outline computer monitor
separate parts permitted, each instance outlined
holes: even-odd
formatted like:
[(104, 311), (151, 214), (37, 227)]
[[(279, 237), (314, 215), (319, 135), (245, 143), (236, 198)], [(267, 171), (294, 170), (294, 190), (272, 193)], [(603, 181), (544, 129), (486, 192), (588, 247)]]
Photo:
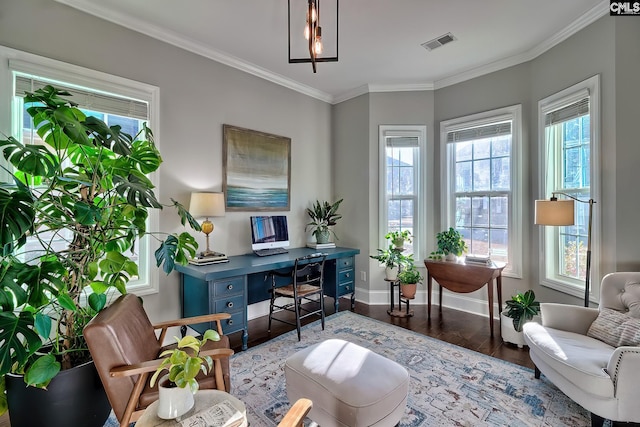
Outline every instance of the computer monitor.
[(252, 250), (257, 250), (275, 248), (284, 248), (289, 246), (289, 239), (287, 221), (287, 216), (250, 216), (251, 224)]

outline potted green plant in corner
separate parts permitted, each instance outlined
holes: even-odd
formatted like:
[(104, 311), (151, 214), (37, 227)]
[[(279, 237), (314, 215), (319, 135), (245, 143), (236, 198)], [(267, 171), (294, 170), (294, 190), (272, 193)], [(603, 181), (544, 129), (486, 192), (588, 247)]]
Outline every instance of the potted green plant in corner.
[(429, 258), (436, 259), (441, 259), (443, 258), (448, 261), (454, 261), (467, 250), (466, 244), (461, 234), (451, 226), (448, 230), (437, 233), (436, 237), (437, 243), (437, 249), (429, 255)]
[[(87, 116), (71, 101), (64, 98), (70, 94), (48, 85), (25, 97), (25, 103), (33, 103), (27, 110), (43, 143), (39, 145), (26, 145), (10, 136), (0, 141), (0, 151), (14, 170), (7, 170), (14, 178), (14, 182), (0, 185), (0, 306), (0, 375), (6, 388), (12, 426), (102, 426), (111, 409), (92, 363), (81, 330), (91, 317), (105, 306), (108, 292), (125, 293), (128, 280), (138, 275), (137, 263), (130, 256), (139, 238), (147, 235), (159, 241), (161, 246), (155, 252), (156, 263), (168, 274), (177, 262), (185, 265), (196, 253), (197, 243), (189, 233), (157, 235), (146, 230), (146, 220), (151, 209), (163, 209), (153, 191), (154, 186), (147, 175), (157, 170), (162, 160), (147, 126), (134, 138), (94, 117)], [(201, 228), (180, 203), (172, 202), (184, 224), (187, 220), (195, 231)], [(0, 392), (0, 398), (5, 399), (4, 387)]]
[(511, 299), (506, 301), (506, 308), (501, 313), (501, 335), (504, 341), (518, 345), (521, 349), (525, 344), (522, 332), (522, 328), (525, 323), (534, 319), (540, 312), (540, 303), (535, 300), (535, 294), (533, 290), (529, 290), (524, 293), (517, 292)]
[(316, 200), (312, 207), (305, 209), (311, 220), (306, 226), (305, 230), (312, 229), (312, 235), (316, 238), (316, 242), (320, 244), (327, 244), (332, 233), (337, 240), (337, 236), (335, 233), (330, 227), (336, 225), (337, 221), (343, 217), (336, 212), (343, 200), (343, 198), (333, 203), (326, 201), (321, 202)]
[(414, 299), (417, 289), (417, 284), (422, 282), (423, 278), (418, 270), (412, 262), (405, 265), (399, 272), (397, 277), (401, 287), (401, 291), (403, 296), (408, 299)]
[(409, 263), (413, 263), (412, 258), (402, 254), (402, 249), (398, 249), (391, 243), (387, 249), (377, 249), (378, 253), (377, 255), (371, 255), (370, 258), (374, 259), (385, 265), (385, 278), (388, 280), (393, 281), (397, 280), (397, 276), (400, 268)]
[[(213, 367), (213, 359), (209, 356), (199, 354), (207, 340), (219, 341), (220, 337), (217, 331), (207, 329), (201, 339), (188, 335), (180, 339), (176, 337), (177, 347), (171, 350), (166, 350), (159, 355), (165, 358), (151, 378), (150, 383), (151, 388), (158, 382), (159, 401), (158, 406), (158, 417), (165, 419), (174, 419), (184, 414), (192, 408), (194, 404), (193, 395), (199, 390), (199, 385), (195, 378), (201, 371), (206, 375)], [(167, 374), (158, 380), (159, 375), (166, 370)]]
[(398, 231), (393, 231), (386, 234), (385, 237), (386, 239), (391, 241), (395, 248), (400, 249), (404, 248), (405, 241), (410, 243), (412, 240), (412, 236), (410, 230), (396, 230)]

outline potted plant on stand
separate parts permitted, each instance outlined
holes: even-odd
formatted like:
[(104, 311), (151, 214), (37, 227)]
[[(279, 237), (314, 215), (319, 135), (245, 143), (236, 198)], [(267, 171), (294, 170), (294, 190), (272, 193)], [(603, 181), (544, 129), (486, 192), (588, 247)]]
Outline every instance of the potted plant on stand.
[[(159, 400), (158, 405), (158, 417), (165, 419), (174, 419), (188, 412), (194, 405), (193, 395), (198, 391), (199, 385), (195, 378), (201, 371), (206, 375), (213, 367), (213, 359), (207, 355), (201, 355), (200, 350), (208, 340), (219, 341), (220, 337), (217, 331), (207, 329), (201, 340), (193, 336), (188, 335), (179, 340), (176, 336), (177, 348), (162, 352), (159, 357), (165, 357), (151, 378), (150, 383), (151, 388), (158, 381)], [(169, 372), (158, 380), (158, 376), (165, 370)]]
[(398, 281), (400, 282), (401, 290), (403, 296), (408, 299), (413, 299), (415, 296), (417, 288), (417, 284), (422, 282), (423, 278), (418, 270), (412, 262), (404, 267), (398, 274)]
[[(25, 96), (25, 103), (34, 103), (27, 110), (43, 143), (26, 145), (12, 137), (0, 141), (0, 148), (4, 157), (15, 169), (8, 172), (14, 176), (14, 184), (0, 186), (0, 247), (3, 253), (0, 259), (0, 342), (0, 375), (6, 388), (12, 426), (102, 426), (108, 415), (110, 407), (92, 362), (81, 331), (91, 317), (106, 305), (108, 293), (125, 293), (128, 281), (139, 274), (132, 250), (143, 236), (148, 235), (161, 242), (155, 254), (156, 262), (168, 274), (177, 262), (185, 265), (196, 252), (198, 243), (187, 233), (157, 236), (146, 231), (146, 221), (150, 210), (162, 208), (153, 191), (154, 186), (146, 176), (157, 170), (162, 160), (147, 126), (134, 138), (120, 131), (120, 126), (110, 126), (95, 117), (87, 116), (72, 102), (64, 98), (69, 93), (47, 86)], [(180, 203), (172, 201), (184, 224), (187, 220), (195, 231), (201, 228)], [(5, 399), (5, 389), (1, 387), (0, 397)]]
[(403, 231), (397, 230), (399, 231), (393, 231), (386, 234), (385, 237), (388, 240), (393, 244), (395, 248), (400, 249), (404, 248), (405, 241), (411, 243), (412, 239), (411, 231), (407, 230), (401, 230)]
[(318, 244), (324, 244), (328, 243), (332, 233), (337, 240), (337, 235), (329, 227), (336, 225), (337, 221), (343, 217), (337, 213), (337, 211), (343, 199), (341, 199), (333, 203), (327, 201), (321, 202), (316, 200), (316, 201), (311, 208), (305, 209), (312, 220), (306, 225), (306, 231), (310, 228), (313, 230), (312, 233)]
[(380, 263), (385, 265), (385, 278), (390, 281), (396, 281), (399, 269), (407, 263), (409, 257), (402, 255), (402, 250), (395, 247), (394, 245), (390, 244), (387, 250), (377, 249), (378, 253), (377, 255), (371, 255), (370, 258), (378, 260)]
[(529, 290), (524, 293), (517, 292), (511, 299), (506, 301), (506, 306), (505, 310), (501, 312), (501, 335), (504, 341), (518, 345), (521, 349), (525, 344), (522, 331), (523, 324), (534, 319), (540, 312), (540, 303), (535, 300), (535, 294), (533, 290)]
[(433, 252), (432, 251), (428, 258), (437, 259), (442, 259), (443, 257), (448, 261), (454, 261), (467, 250), (466, 244), (461, 234), (452, 227), (447, 230), (437, 233), (436, 237), (437, 243), (437, 250)]

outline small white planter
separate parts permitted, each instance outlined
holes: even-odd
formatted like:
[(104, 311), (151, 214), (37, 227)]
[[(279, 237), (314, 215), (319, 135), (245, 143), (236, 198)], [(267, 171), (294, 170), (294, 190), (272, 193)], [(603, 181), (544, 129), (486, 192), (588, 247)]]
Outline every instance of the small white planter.
[[(504, 342), (511, 343), (517, 345), (519, 348), (523, 348), (526, 344), (524, 340), (523, 333), (516, 331), (513, 325), (513, 319), (506, 316), (507, 311), (506, 310), (500, 313), (501, 323), (501, 335)], [(540, 317), (535, 315), (532, 321), (536, 322), (540, 322)]]
[(453, 253), (448, 253), (445, 257), (445, 261), (454, 262), (456, 262), (458, 257)]
[(194, 405), (194, 397), (189, 387), (182, 388), (178, 387), (165, 387), (164, 385), (168, 380), (168, 375), (164, 375), (161, 379), (158, 384), (159, 397), (158, 402), (158, 417), (164, 419), (174, 419), (188, 412)]
[(397, 280), (398, 268), (396, 267), (386, 267), (385, 270), (385, 275), (386, 279), (390, 281), (394, 281)]

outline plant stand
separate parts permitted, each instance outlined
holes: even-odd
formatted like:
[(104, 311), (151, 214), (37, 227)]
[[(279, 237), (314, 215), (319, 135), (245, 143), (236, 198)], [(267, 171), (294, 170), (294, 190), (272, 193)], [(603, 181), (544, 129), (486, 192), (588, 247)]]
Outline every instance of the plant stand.
[[(410, 309), (410, 299), (403, 297), (401, 293), (401, 288), (399, 280), (395, 280), (383, 279), (389, 283), (390, 289), (390, 309), (386, 311), (390, 316), (395, 317), (412, 317), (414, 314), (413, 310)], [(396, 308), (395, 303), (394, 290), (397, 286), (398, 292), (398, 305)], [(403, 303), (406, 305), (404, 312), (403, 310)]]

